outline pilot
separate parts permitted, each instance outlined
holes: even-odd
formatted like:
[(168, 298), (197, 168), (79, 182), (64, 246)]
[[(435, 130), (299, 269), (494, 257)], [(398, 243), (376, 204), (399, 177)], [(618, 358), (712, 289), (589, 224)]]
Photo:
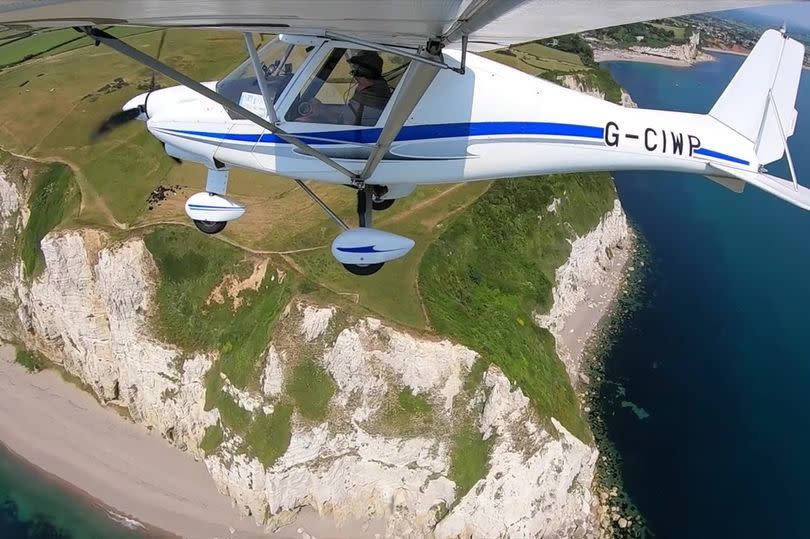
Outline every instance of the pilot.
[(345, 123), (356, 125), (372, 126), (376, 124), (391, 95), (391, 89), (382, 75), (383, 60), (376, 51), (364, 51), (353, 56), (348, 60), (352, 68), (351, 73), (355, 80), (357, 85), (355, 92), (347, 104), (350, 110), (350, 114), (344, 116)]
[(377, 123), (391, 95), (392, 91), (387, 82), (382, 76), (383, 59), (375, 51), (363, 51), (348, 59), (356, 88), (351, 98), (343, 109), (336, 110), (327, 108), (317, 99), (310, 100), (301, 112), (296, 121), (315, 122), (346, 125), (372, 126)]

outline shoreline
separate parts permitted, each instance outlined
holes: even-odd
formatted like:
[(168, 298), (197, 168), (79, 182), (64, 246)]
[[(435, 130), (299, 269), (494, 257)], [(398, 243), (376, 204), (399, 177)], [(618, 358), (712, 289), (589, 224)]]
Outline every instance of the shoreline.
[(662, 65), (673, 67), (691, 67), (699, 63), (714, 61), (714, 57), (696, 59), (695, 61), (689, 62), (679, 59), (632, 51), (621, 49), (598, 49), (594, 51), (594, 60), (599, 63), (623, 61), (647, 63)]
[[(26, 473), (34, 475), (53, 485), (55, 489), (64, 494), (69, 495), (81, 500), (79, 503), (98, 511), (103, 511), (112, 526), (116, 526), (134, 533), (143, 534), (150, 538), (161, 539), (178, 539), (180, 536), (139, 520), (112, 507), (78, 487), (66, 481), (60, 477), (38, 466), (10, 448), (0, 439), (0, 451), (5, 452), (9, 459), (13, 462), (14, 466), (24, 469)], [(126, 525), (121, 521), (126, 520), (132, 524)]]
[[(614, 409), (603, 396), (603, 387), (609, 383), (605, 377), (605, 364), (606, 358), (623, 323), (638, 307), (638, 294), (643, 294), (643, 285), (647, 278), (650, 268), (646, 246), (642, 238), (634, 232), (631, 251), (627, 261), (623, 279), (609, 310), (602, 319), (583, 350), (582, 362), (583, 372), (587, 373), (589, 381), (579, 396), (586, 412), (585, 416), (593, 435), (593, 441), (600, 454), (592, 487), (595, 502), (598, 508), (596, 514), (600, 521), (603, 539), (618, 537), (638, 537), (627, 533), (649, 533), (646, 519), (625, 490), (621, 466), (622, 458), (606, 431), (604, 421), (605, 414), (611, 413)], [(622, 528), (617, 518), (625, 519), (626, 527)]]
[(745, 52), (743, 51), (736, 51), (711, 47), (706, 47), (702, 49), (708, 52), (715, 53), (728, 54), (740, 56), (748, 56), (750, 53), (750, 51)]
[[(139, 425), (122, 419), (114, 410), (100, 406), (92, 396), (63, 380), (56, 371), (48, 369), (32, 374), (13, 361), (14, 348), (3, 343), (0, 347), (0, 439), (8, 452), (24, 461), (34, 471), (81, 497), (89, 503), (142, 524), (146, 532), (161, 537), (211, 538), (232, 536), (232, 529), (240, 538), (255, 539), (266, 536), (261, 527), (240, 516), (227, 497), (218, 492), (204, 464), (196, 461)], [(171, 485), (165, 480), (171, 476)]]
[[(113, 516), (134, 521), (143, 526), (143, 534), (151, 539), (187, 538), (191, 539), (234, 538), (240, 539), (330, 537), (375, 538), (381, 536), (383, 528), (348, 518), (340, 524), (311, 507), (303, 507), (286, 523), (274, 528), (256, 525), (252, 516), (241, 516), (230, 497), (219, 492), (206, 466), (141, 425), (126, 419), (109, 407), (102, 406), (91, 394), (65, 381), (54, 368), (31, 373), (14, 361), (15, 348), (0, 341), (0, 439), (4, 449), (36, 475), (54, 483), (66, 495), (73, 493), (88, 506), (106, 511), (112, 523)], [(133, 530), (119, 521), (122, 530)]]

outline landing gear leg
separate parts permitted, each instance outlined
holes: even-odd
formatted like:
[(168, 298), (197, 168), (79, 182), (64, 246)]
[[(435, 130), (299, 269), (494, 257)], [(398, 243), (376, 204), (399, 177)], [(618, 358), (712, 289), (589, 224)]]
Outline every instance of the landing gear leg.
[[(364, 188), (357, 189), (357, 212), (359, 224), (361, 228), (371, 227), (372, 223), (373, 209), (373, 193), (371, 188)], [(366, 265), (342, 264), (348, 271), (356, 275), (366, 276), (374, 274), (383, 267), (384, 263), (375, 263)]]

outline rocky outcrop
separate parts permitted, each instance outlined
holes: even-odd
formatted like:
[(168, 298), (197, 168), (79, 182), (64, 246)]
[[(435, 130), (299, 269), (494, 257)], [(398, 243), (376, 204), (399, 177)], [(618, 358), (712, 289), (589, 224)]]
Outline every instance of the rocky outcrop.
[(17, 239), (25, 224), (26, 214), (23, 193), (4, 168), (0, 167), (0, 338), (7, 340), (13, 340), (16, 327), (16, 306), (17, 302), (15, 281), (20, 270), (20, 264), (16, 258)]
[[(244, 450), (242, 438), (226, 434), (226, 442), (204, 461), (219, 489), (233, 498), (240, 510), (273, 527), (290, 520), (301, 507), (310, 506), (338, 521), (383, 519), (388, 536), (428, 536), (451, 537), (461, 534), (477, 537), (538, 535), (567, 536), (586, 533), (590, 507), (590, 488), (597, 451), (577, 440), (556, 422), (546, 428), (528, 404), (528, 399), (492, 366), (472, 399), (459, 399), (476, 357), (476, 352), (450, 342), (414, 337), (368, 317), (344, 327), (333, 327), (335, 308), (303, 305), (289, 309), (285, 324), (296, 323), (297, 330), (286, 332), (285, 342), (268, 345), (259, 393), (236, 389), (225, 379), (222, 385), (237, 403), (253, 413), (271, 413), (273, 403), (284, 394), (296, 352), (287, 347), (317, 346), (321, 351), (315, 359), (336, 384), (326, 419), (313, 425), (294, 414), (289, 447), (268, 467)], [(101, 400), (126, 407), (134, 419), (159, 430), (171, 442), (201, 457), (198, 447), (206, 427), (218, 423), (218, 411), (204, 411), (204, 376), (216, 358), (201, 354), (189, 356), (151, 336), (146, 317), (153, 307), (155, 265), (141, 240), (135, 238), (110, 248), (105, 234), (89, 230), (52, 233), (42, 241), (46, 270), (28, 286), (21, 285), (20, 316), (28, 330), (29, 342), (87, 383)], [(458, 414), (474, 410), (474, 423), (492, 444), (492, 455), (485, 476), (459, 500), (451, 472), (451, 433)], [(386, 427), (384, 413), (394, 395), (403, 389), (424, 397), (431, 406), (434, 426), (418, 434), (398, 435)]]
[(627, 48), (613, 48), (602, 46), (594, 46), (594, 57), (597, 62), (622, 60), (637, 61), (652, 61), (660, 59), (670, 64), (688, 66), (700, 62), (709, 61), (714, 59), (700, 49), (700, 32), (694, 32), (686, 43), (679, 45), (671, 45), (664, 47), (652, 47), (641, 45), (634, 45)]
[[(559, 76), (557, 79), (560, 85), (572, 90), (603, 100), (605, 99), (605, 94), (603, 90), (588, 83), (583, 75), (576, 73)], [(631, 108), (637, 108), (637, 104), (633, 100), (631, 96), (622, 88), (620, 102), (621, 106)]]
[[(490, 367), (480, 387), (470, 402), (455, 402), (477, 356), (473, 351), (446, 341), (419, 339), (391, 328), (372, 318), (366, 318), (340, 331), (332, 343), (326, 341), (317, 362), (327, 370), (337, 387), (331, 402), (328, 419), (316, 425), (295, 424), (288, 449), (275, 463), (265, 468), (258, 459), (233, 452), (241, 441), (234, 436), (219, 453), (205, 460), (214, 477), (244, 512), (263, 518), (270, 514), (272, 524), (285, 523), (298, 508), (309, 505), (340, 522), (349, 519), (364, 521), (383, 518), (387, 537), (426, 537), (435, 532), (436, 537), (554, 536), (559, 537), (584, 536), (590, 532), (591, 483), (598, 451), (581, 442), (554, 421), (552, 432), (547, 431), (531, 408), (528, 399), (495, 367)], [(470, 403), (481, 403), (474, 421), (482, 434), (494, 444), (487, 474), (459, 500), (450, 472), (450, 441), (442, 431), (452, 431), (458, 409), (467, 410)], [(392, 394), (405, 388), (425, 397), (434, 407), (434, 425), (447, 425), (447, 429), (426, 427), (420, 436), (408, 437), (380, 433), (381, 414)], [(327, 329), (329, 312), (325, 309), (308, 306), (301, 308), (300, 334), (313, 340), (313, 326), (320, 336)], [(267, 386), (270, 376), (288, 377), (290, 354), (272, 345), (263, 385)], [(440, 507), (451, 507), (449, 513), (441, 519)], [(285, 379), (273, 381), (274, 387), (284, 387)]]
[(558, 355), (565, 365), (573, 384), (577, 385), (581, 378), (581, 358), (584, 341), (582, 337), (572, 341), (572, 335), (589, 335), (617, 293), (624, 274), (624, 267), (629, 257), (632, 244), (632, 235), (619, 200), (615, 199), (613, 208), (605, 215), (594, 229), (583, 236), (571, 239), (571, 252), (567, 261), (555, 271), (556, 283), (552, 293), (553, 303), (548, 313), (535, 315), (537, 325), (548, 329), (554, 335)]
[(530, 408), (529, 400), (494, 366), (486, 374), (484, 379), (488, 394), (479, 427), (486, 438), (494, 440), (488, 472), (436, 527), (435, 536), (441, 538), (466, 537), (555, 537), (560, 538), (593, 537), (595, 532), (589, 517), (592, 500), (590, 485), (599, 453), (573, 436), (552, 418), (550, 431), (539, 425)]
[(569, 89), (592, 96), (593, 97), (604, 100), (605, 99), (605, 95), (604, 91), (598, 88), (587, 85), (578, 74), (574, 73), (575, 74), (568, 74), (561, 76), (557, 79), (561, 85)]
[(16, 185), (8, 179), (5, 170), (0, 169), (0, 231), (4, 232), (10, 228), (16, 230), (17, 226), (16, 220), (16, 216), (22, 204), (21, 196)]
[(709, 56), (702, 53), (699, 47), (700, 41), (700, 32), (694, 32), (686, 43), (681, 45), (670, 45), (666, 47), (658, 47), (660, 48), (641, 46), (633, 46), (629, 49), (634, 52), (671, 59), (683, 62), (691, 65), (698, 61), (705, 60), (704, 56)]
[(201, 457), (198, 447), (206, 426), (216, 423), (219, 413), (204, 411), (204, 375), (211, 366), (211, 358), (202, 354), (186, 357), (182, 352), (151, 337), (146, 318), (153, 309), (153, 281), (157, 270), (142, 240), (133, 240), (113, 248), (106, 248), (107, 236), (92, 229), (50, 234), (40, 243), (47, 267), (29, 286), (19, 282), (20, 303), (18, 313), (30, 345), (39, 349), (89, 386), (101, 401), (126, 407), (133, 419), (157, 429), (171, 442)]

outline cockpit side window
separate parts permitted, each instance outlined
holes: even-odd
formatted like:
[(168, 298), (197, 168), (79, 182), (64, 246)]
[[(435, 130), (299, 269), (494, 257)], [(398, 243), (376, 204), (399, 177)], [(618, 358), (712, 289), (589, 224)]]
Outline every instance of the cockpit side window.
[[(275, 104), (308, 55), (313, 47), (299, 44), (289, 44), (276, 38), (261, 48), (258, 52), (262, 67), (263, 75)], [(267, 117), (264, 101), (252, 62), (248, 59), (219, 82), (216, 87), (217, 92), (260, 116)], [(241, 117), (228, 111), (233, 119)]]
[(373, 51), (334, 48), (305, 83), (285, 115), (286, 120), (291, 121), (345, 125), (372, 126), (377, 124), (395, 89), (408, 66), (408, 60), (401, 56)]

